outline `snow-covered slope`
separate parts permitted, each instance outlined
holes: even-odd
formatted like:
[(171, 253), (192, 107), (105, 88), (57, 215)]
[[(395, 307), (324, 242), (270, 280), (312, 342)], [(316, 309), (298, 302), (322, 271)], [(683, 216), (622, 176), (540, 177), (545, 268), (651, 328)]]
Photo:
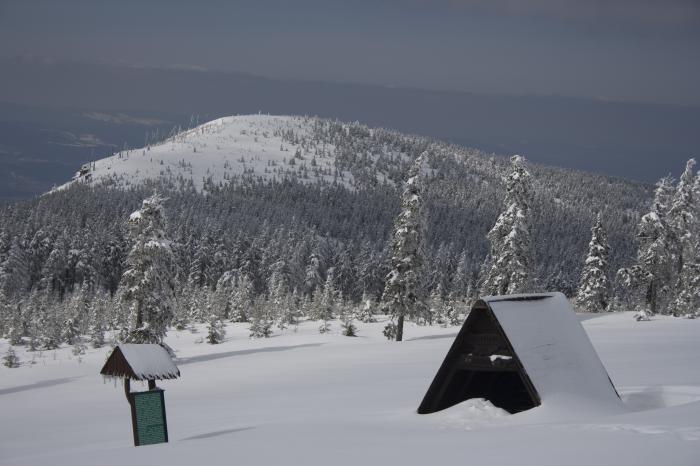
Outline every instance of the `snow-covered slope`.
[[(33, 353), (17, 350), (24, 365), (14, 370), (0, 366), (0, 464), (18, 466), (49, 464), (59, 466), (145, 464), (193, 466), (202, 463), (253, 465), (431, 465), (466, 464), (556, 466), (614, 465), (619, 466), (697, 466), (700, 462), (700, 321), (660, 316), (649, 322), (635, 322), (631, 313), (615, 313), (582, 322), (623, 399), (625, 412), (605, 413), (581, 410), (579, 406), (550, 408), (546, 405), (511, 416), (487, 403), (473, 399), (433, 415), (416, 415), (417, 407), (454, 338), (456, 329), (409, 325), (404, 343), (387, 342), (380, 333), (385, 322), (359, 325), (359, 338), (339, 336), (337, 322), (332, 323), (335, 333), (321, 335), (312, 321), (278, 333), (271, 339), (249, 340), (246, 324), (229, 324), (227, 341), (220, 345), (196, 344), (206, 333), (170, 332), (166, 342), (177, 351), (182, 378), (163, 382), (171, 443), (133, 448), (129, 407), (121, 387), (98, 375), (109, 348), (91, 349), (78, 361), (69, 348)], [(0, 355), (7, 351), (7, 341), (0, 339)]]
[(330, 144), (313, 145), (312, 136), (314, 125), (324, 124), (319, 119), (303, 117), (259, 115), (245, 115), (220, 118), (180, 133), (160, 143), (137, 149), (119, 151), (110, 157), (84, 165), (71, 183), (76, 181), (94, 183), (110, 180), (122, 187), (137, 185), (145, 180), (160, 179), (172, 182), (177, 186), (191, 180), (196, 190), (202, 190), (208, 180), (216, 184), (241, 176), (265, 180), (294, 178), (304, 182), (335, 181), (351, 187), (354, 179), (349, 172), (335, 169), (335, 147)]

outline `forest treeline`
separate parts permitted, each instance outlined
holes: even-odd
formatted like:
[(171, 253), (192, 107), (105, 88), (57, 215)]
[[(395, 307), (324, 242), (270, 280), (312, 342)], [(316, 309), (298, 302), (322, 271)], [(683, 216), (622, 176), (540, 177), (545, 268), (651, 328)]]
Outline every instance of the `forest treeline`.
[[(191, 321), (208, 321), (212, 315), (234, 320), (249, 319), (256, 309), (271, 306), (270, 301), (285, 299), (287, 324), (303, 316), (361, 315), (370, 320), (384, 289), (391, 258), (391, 236), (410, 164), (423, 152), (428, 153), (423, 181), (424, 260), (418, 292), (440, 308), (438, 322), (453, 321), (479, 293), (481, 272), (490, 247), (487, 236), (502, 211), (506, 195), (504, 177), (510, 170), (508, 159), (447, 144), (360, 125), (316, 120), (308, 141), (299, 141), (300, 135), (288, 134), (284, 137), (312, 150), (325, 142), (334, 147), (335, 168), (353, 173), (353, 185), (284, 177), (271, 181), (243, 175), (218, 184), (208, 182), (200, 192), (190, 185), (151, 180), (127, 189), (110, 184), (76, 183), (32, 200), (3, 206), (0, 215), (0, 331), (15, 342), (48, 347), (108, 328), (119, 328), (126, 318), (117, 301), (133, 239), (129, 232), (129, 219), (155, 191), (163, 198), (163, 232), (172, 249), (175, 324), (182, 326)], [(609, 252), (605, 260), (611, 271), (632, 270), (638, 259), (640, 221), (651, 208), (654, 186), (580, 172), (529, 164), (532, 183), (528, 220), (532, 233), (532, 291), (561, 291), (572, 298), (576, 293), (596, 218), (605, 226)], [(612, 273), (611, 290), (630, 276)], [(316, 309), (322, 300), (335, 311), (329, 314)], [(51, 338), (44, 335), (49, 327), (58, 327)]]

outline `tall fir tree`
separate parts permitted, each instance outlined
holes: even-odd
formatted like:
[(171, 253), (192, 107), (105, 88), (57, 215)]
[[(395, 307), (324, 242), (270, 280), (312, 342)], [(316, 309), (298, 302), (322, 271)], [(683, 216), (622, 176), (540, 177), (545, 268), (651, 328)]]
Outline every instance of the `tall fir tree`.
[(328, 269), (326, 281), (319, 299), (317, 311), (319, 318), (322, 322), (319, 328), (319, 333), (326, 333), (330, 331), (330, 325), (329, 321), (334, 318), (337, 308), (337, 292), (334, 285), (334, 268)]
[(0, 289), (0, 337), (3, 337), (7, 335), (11, 324), (11, 316), (12, 314), (10, 301), (6, 297), (1, 287)]
[(40, 342), (43, 348), (48, 350), (57, 349), (65, 341), (64, 336), (66, 332), (64, 326), (66, 322), (64, 318), (64, 312), (65, 306), (56, 306), (51, 304), (49, 294), (44, 291), (38, 291), (30, 296), (28, 308), (35, 310), (30, 319), (28, 332), (31, 346)]
[(694, 246), (697, 222), (697, 207), (694, 192), (694, 168), (696, 161), (692, 158), (687, 161), (685, 169), (679, 180), (676, 191), (669, 209), (667, 219), (669, 226), (673, 230), (677, 244), (676, 272), (680, 274), (685, 260), (694, 256)]
[[(686, 256), (684, 262), (679, 278), (679, 282), (676, 288), (676, 295), (672, 304), (672, 311), (674, 314), (681, 315), (691, 318), (696, 317), (700, 314), (700, 259), (695, 255), (693, 256)], [(696, 244), (695, 250), (697, 255), (698, 246)]]
[(276, 316), (277, 325), (280, 330), (284, 330), (290, 322), (291, 307), (289, 302), (287, 288), (282, 273), (278, 270), (274, 270), (268, 281), (268, 304), (271, 308), (271, 312)]
[(595, 223), (591, 230), (591, 237), (588, 254), (585, 260), (575, 300), (577, 307), (588, 312), (602, 312), (609, 309), (611, 288), (609, 277), (609, 258), (610, 250), (605, 229), (602, 224), (601, 216), (599, 213)]
[(125, 270), (120, 283), (120, 301), (129, 314), (128, 326), (123, 333), (124, 342), (143, 343), (162, 343), (174, 314), (174, 297), (175, 281), (174, 259), (170, 241), (165, 236), (165, 219), (163, 204), (165, 200), (158, 193), (142, 201), (142, 207), (130, 215), (128, 222), (133, 245), (127, 257)]
[(430, 325), (434, 322), (442, 325), (445, 321), (445, 303), (443, 297), (443, 291), (442, 286), (439, 282), (438, 284), (431, 293), (429, 299), (429, 310), (430, 308), (429, 317), (426, 324)]
[(317, 252), (313, 252), (310, 256), (305, 271), (305, 276), (304, 283), (307, 295), (313, 294), (316, 289), (322, 284), (321, 271), (321, 260)]
[(22, 303), (8, 304), (7, 310), (10, 314), (7, 331), (6, 329), (7, 335), (10, 345), (19, 345), (23, 343), (23, 337), (25, 336), (27, 327), (26, 316), (22, 310)]
[(341, 331), (342, 335), (352, 337), (356, 337), (358, 332), (354, 322), (357, 316), (356, 315), (355, 308), (348, 301), (341, 300), (339, 307), (339, 316), (341, 324)]
[(674, 232), (674, 236), (677, 242), (677, 258), (675, 262), (677, 275), (674, 291), (675, 296), (671, 306), (674, 313), (689, 316), (695, 316), (700, 302), (700, 260), (698, 256), (700, 253), (698, 240), (700, 207), (696, 191), (699, 177), (694, 174), (695, 159), (689, 159), (681, 177), (668, 215), (670, 225)]
[(675, 261), (677, 256), (677, 243), (674, 229), (668, 224), (666, 211), (669, 200), (669, 177), (658, 181), (651, 211), (642, 217), (639, 224), (637, 236), (639, 247), (636, 259), (638, 263), (629, 270), (618, 272), (618, 276), (625, 277), (625, 281), (631, 290), (632, 303), (642, 307), (636, 310), (654, 314), (667, 312), (667, 306), (676, 273)]
[(107, 299), (103, 291), (93, 298), (89, 305), (88, 312), (90, 319), (90, 338), (93, 348), (99, 348), (105, 345), (105, 336), (106, 326), (105, 321), (106, 315)]
[(534, 266), (530, 213), (532, 201), (532, 178), (525, 166), (526, 161), (522, 156), (516, 155), (511, 158), (511, 170), (504, 180), (506, 186), (505, 209), (500, 215), (487, 236), (491, 244), (490, 253), (482, 268), (481, 287), (481, 295), (500, 295), (533, 292)]
[(14, 237), (6, 258), (0, 265), (0, 285), (5, 295), (9, 297), (22, 294), (27, 291), (29, 283), (29, 275), (28, 258), (23, 248), (19, 237)]
[(410, 170), (401, 199), (401, 210), (394, 223), (392, 243), (391, 270), (387, 276), (382, 299), (382, 306), (387, 314), (392, 317), (392, 321), (385, 328), (384, 334), (387, 338), (402, 342), (405, 318), (421, 313), (423, 306), (421, 292), (421, 274), (424, 261), (423, 245), (424, 237), (424, 228), (422, 190), (423, 181), (421, 175), (422, 168), (428, 157), (427, 152), (423, 152), (415, 161)]
[(372, 299), (365, 291), (363, 293), (357, 313), (357, 318), (363, 322), (368, 323), (375, 322), (374, 311), (374, 304)]
[(467, 261), (467, 254), (465, 249), (460, 254), (452, 280), (450, 297), (455, 300), (459, 300), (467, 298), (469, 294), (469, 273)]
[(251, 323), (250, 328), (250, 338), (269, 338), (273, 333), (272, 328), (274, 324), (274, 314), (272, 306), (270, 306), (264, 296), (259, 296), (252, 305), (249, 322)]
[(215, 307), (214, 302), (214, 295), (210, 295), (206, 300), (205, 313), (208, 319), (207, 334), (207, 342), (210, 344), (219, 344), (223, 342), (226, 334), (225, 327), (221, 317), (220, 310)]
[(682, 315), (691, 318), (700, 315), (700, 256), (700, 244), (698, 243), (697, 234), (694, 234), (695, 238), (686, 241), (693, 242), (684, 248), (684, 254), (683, 263), (677, 281), (675, 289), (675, 295), (671, 307), (671, 311), (677, 315)]
[(234, 322), (248, 322), (254, 297), (254, 293), (252, 281), (248, 277), (247, 275), (242, 275), (237, 280), (231, 294), (231, 320)]

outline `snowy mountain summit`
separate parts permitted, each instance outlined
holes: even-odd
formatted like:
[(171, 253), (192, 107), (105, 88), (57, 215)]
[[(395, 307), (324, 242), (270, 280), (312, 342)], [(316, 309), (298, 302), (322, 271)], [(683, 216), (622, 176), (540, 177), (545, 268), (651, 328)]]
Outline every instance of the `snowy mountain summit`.
[[(147, 137), (144, 148), (118, 151), (111, 156), (84, 165), (73, 180), (41, 198), (54, 219), (56, 232), (65, 232), (66, 208), (81, 205), (93, 223), (89, 229), (82, 222), (75, 222), (76, 246), (66, 250), (80, 251), (95, 231), (124, 231), (124, 222), (144, 198), (155, 191), (170, 199), (165, 208), (171, 216), (191, 219), (187, 231), (169, 232), (194, 252), (201, 237), (207, 240), (206, 252), (218, 248), (225, 231), (239, 231), (243, 237), (228, 239), (242, 248), (235, 257), (247, 250), (258, 251), (270, 244), (285, 244), (286, 230), (294, 231), (292, 245), (282, 247), (284, 264), (296, 264), (292, 288), (308, 289), (305, 271), (312, 252), (323, 259), (318, 263), (322, 278), (329, 267), (342, 267), (343, 295), (360, 300), (363, 287), (372, 286), (371, 293), (381, 295), (386, 273), (386, 240), (416, 159), (428, 153), (420, 169), (425, 212), (428, 267), (435, 271), (430, 286), (441, 285), (442, 289), (465, 289), (488, 255), (486, 237), (502, 210), (512, 162), (507, 158), (446, 142), (363, 124), (311, 117), (251, 115), (220, 118), (184, 131), (173, 131), (167, 138)], [(581, 261), (587, 249), (590, 229), (599, 211), (609, 233), (610, 267), (619, 268), (637, 253), (634, 237), (641, 209), (645, 209), (653, 191), (652, 186), (528, 162), (534, 199), (530, 208), (538, 280), (543, 288), (574, 293), (579, 281)], [(13, 221), (7, 238), (27, 236), (24, 223)], [(255, 287), (264, 290), (271, 270), (268, 264), (261, 268)], [(214, 288), (223, 268), (197, 283)], [(358, 275), (370, 271), (376, 275), (359, 286)], [(98, 264), (102, 261), (96, 257), (76, 264)], [(182, 257), (182, 267), (188, 267), (193, 258)], [(276, 243), (264, 235), (273, 233), (280, 238)], [(370, 264), (362, 272), (352, 264)], [(32, 253), (31, 257), (43, 261), (43, 255)], [(257, 255), (245, 263), (258, 264)], [(62, 240), (71, 245), (71, 234)], [(463, 278), (453, 278), (458, 269)], [(31, 267), (43, 268), (41, 261)]]
[[(185, 187), (190, 184), (198, 191), (207, 190), (207, 186), (225, 184), (232, 180), (245, 178), (263, 181), (292, 179), (302, 182), (339, 183), (351, 188), (355, 185), (351, 171), (338, 167), (336, 146), (329, 140), (344, 132), (349, 135), (350, 125), (309, 117), (253, 115), (221, 117), (220, 118), (179, 133), (160, 142), (137, 149), (119, 151), (112, 156), (83, 165), (72, 181), (60, 187), (65, 187), (75, 182), (98, 183), (113, 183), (120, 187), (136, 186), (147, 180), (160, 180), (178, 187)], [(385, 176), (375, 171), (376, 180), (382, 181)]]

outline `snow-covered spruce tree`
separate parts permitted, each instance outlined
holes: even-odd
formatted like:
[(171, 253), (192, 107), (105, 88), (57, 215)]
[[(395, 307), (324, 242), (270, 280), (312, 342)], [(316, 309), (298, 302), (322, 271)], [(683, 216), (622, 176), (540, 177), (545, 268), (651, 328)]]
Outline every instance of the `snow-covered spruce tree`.
[(19, 237), (14, 237), (6, 258), (0, 265), (0, 286), (7, 297), (11, 297), (27, 291), (29, 282), (28, 258), (21, 244)]
[(290, 325), (297, 326), (302, 315), (302, 299), (299, 294), (299, 293), (296, 287), (292, 293), (291, 297), (288, 298), (286, 307), (287, 311), (284, 317), (285, 321)]
[(82, 337), (78, 337), (73, 344), (72, 353), (75, 356), (79, 356), (85, 354), (86, 348), (85, 342), (83, 341)]
[(204, 302), (206, 295), (204, 288), (199, 288), (189, 283), (185, 288), (184, 296), (186, 303), (187, 316), (185, 318), (188, 322), (194, 329), (194, 323), (203, 322), (204, 316)]
[(677, 256), (677, 242), (674, 230), (667, 222), (666, 209), (666, 203), (668, 199), (668, 191), (665, 178), (657, 184), (657, 188), (651, 211), (643, 216), (639, 222), (637, 237), (639, 244), (636, 265), (632, 267), (626, 275), (633, 293), (642, 295), (633, 300), (639, 302), (645, 311), (651, 314), (666, 313), (675, 275), (675, 268), (674, 263)]
[(334, 318), (337, 306), (337, 292), (334, 286), (334, 271), (332, 268), (328, 270), (327, 276), (319, 302), (317, 311), (319, 318), (322, 322), (319, 328), (319, 333), (326, 333), (330, 331), (330, 325), (329, 321)]
[(55, 330), (51, 330), (52, 327), (46, 327), (43, 325), (44, 319), (37, 314), (39, 313), (34, 313), (28, 317), (26, 323), (26, 336), (28, 339), (28, 349), (33, 352), (37, 350), (41, 344), (43, 349), (57, 349), (60, 345), (60, 327), (53, 327)]
[(216, 312), (212, 312), (209, 317), (207, 340), (208, 344), (219, 344), (223, 342), (225, 337), (225, 327), (220, 316)]
[[(671, 307), (674, 314), (692, 318), (697, 317), (700, 312), (699, 303), (700, 305), (700, 260), (697, 256), (691, 257), (686, 256), (684, 262), (679, 279), (679, 283), (676, 289), (677, 293)], [(696, 251), (698, 246), (696, 244)]]
[(26, 307), (30, 309), (32, 313), (30, 320), (28, 332), (30, 340), (30, 347), (40, 342), (43, 349), (50, 350), (57, 349), (64, 341), (64, 325), (65, 301), (63, 305), (58, 305), (50, 303), (50, 297), (46, 291), (32, 293)]
[(696, 200), (694, 194), (694, 168), (696, 161), (692, 158), (687, 161), (685, 169), (679, 181), (667, 215), (667, 220), (668, 224), (674, 233), (677, 244), (676, 272), (680, 274), (686, 256), (693, 257), (693, 253), (697, 223), (697, 209)]
[(445, 305), (442, 294), (442, 285), (439, 283), (432, 291), (429, 298), (429, 311), (427, 324), (430, 325), (434, 322), (441, 324), (445, 323)]
[(10, 346), (7, 351), (6, 355), (3, 358), (3, 365), (9, 368), (17, 368), (20, 366), (20, 362), (19, 358), (13, 348)]
[(321, 320), (324, 311), (322, 306), (323, 292), (323, 287), (317, 287), (313, 293), (310, 300), (308, 310), (308, 316), (310, 320)]
[(189, 283), (197, 287), (201, 287), (208, 283), (209, 276), (207, 272), (209, 261), (209, 253), (210, 253), (207, 242), (205, 240), (201, 240), (196, 245), (192, 262), (190, 265), (188, 280)]
[(420, 294), (420, 280), (424, 257), (423, 251), (424, 221), (422, 211), (422, 187), (421, 170), (428, 157), (427, 152), (423, 152), (415, 161), (410, 170), (401, 199), (401, 210), (394, 222), (392, 245), (391, 266), (390, 271), (386, 278), (385, 286), (381, 301), (384, 312), (392, 317), (392, 321), (384, 328), (384, 334), (387, 338), (402, 342), (403, 334), (404, 320), (420, 313), (424, 306)]
[(277, 326), (280, 330), (284, 330), (293, 320), (292, 313), (292, 309), (289, 302), (287, 290), (282, 274), (278, 271), (274, 271), (268, 281), (268, 301), (267, 305), (271, 307), (270, 311), (276, 318), (277, 322)]
[(206, 284), (201, 288), (189, 282), (185, 289), (185, 294), (187, 296), (187, 302), (188, 318), (191, 323), (203, 323), (208, 322), (209, 314), (207, 310), (208, 303), (210, 299), (210, 292), (209, 288)]
[(700, 266), (698, 237), (699, 229), (698, 215), (700, 215), (697, 194), (695, 190), (698, 183), (693, 171), (696, 162), (693, 158), (686, 163), (686, 168), (680, 179), (668, 216), (669, 225), (673, 231), (676, 244), (677, 258), (675, 262), (675, 269), (677, 277), (674, 289), (675, 296), (671, 305), (671, 311), (675, 314), (694, 316), (700, 301), (700, 279), (697, 275), (700, 271)]
[(66, 317), (63, 328), (64, 333), (63, 338), (68, 344), (73, 345), (82, 340), (82, 335), (88, 331), (89, 327), (89, 309), (90, 303), (93, 297), (90, 294), (88, 282), (83, 282), (81, 288), (73, 293), (66, 307)]
[(375, 322), (374, 313), (374, 304), (371, 297), (364, 291), (357, 313), (357, 318), (363, 322), (368, 323)]
[(212, 303), (213, 307), (217, 310), (217, 313), (221, 316), (222, 320), (228, 320), (231, 316), (231, 298), (232, 292), (235, 282), (235, 276), (230, 272), (224, 272), (217, 281), (214, 293), (213, 292)]
[(469, 274), (466, 251), (464, 249), (460, 254), (453, 278), (452, 279), (451, 290), (449, 294), (452, 299), (457, 300), (463, 300), (469, 297)]
[(611, 288), (609, 278), (609, 264), (608, 260), (610, 249), (605, 230), (602, 224), (601, 216), (599, 213), (595, 223), (591, 230), (592, 235), (590, 240), (588, 254), (585, 260), (575, 301), (577, 307), (588, 312), (602, 312), (607, 310), (610, 303), (610, 296)]
[(9, 299), (7, 299), (2, 289), (0, 287), (0, 337), (4, 337), (9, 333), (9, 329), (11, 325), (12, 309)]
[(323, 283), (321, 275), (321, 261), (318, 253), (313, 252), (309, 258), (309, 262), (305, 270), (305, 278), (304, 283), (307, 294), (313, 294), (316, 289)]
[(462, 324), (463, 319), (462, 319), (459, 308), (456, 303), (452, 298), (448, 298), (443, 304), (444, 314), (444, 326), (456, 326)]
[(250, 309), (252, 305), (254, 294), (252, 281), (248, 277), (246, 274), (238, 278), (232, 290), (230, 299), (231, 311), (231, 320), (234, 322), (247, 322), (249, 319)]
[(66, 343), (70, 345), (74, 345), (82, 340), (81, 331), (77, 319), (70, 317), (65, 320), (62, 328), (63, 332), (62, 338)]
[(269, 338), (273, 333), (272, 328), (274, 324), (274, 314), (271, 312), (272, 308), (264, 298), (264, 296), (260, 296), (255, 301), (252, 306), (249, 320), (251, 324), (250, 329), (250, 338)]
[(175, 329), (180, 331), (184, 330), (189, 326), (190, 320), (189, 305), (182, 305), (188, 300), (180, 299), (174, 311), (173, 318), (171, 324)]
[(670, 210), (676, 193), (675, 180), (670, 174), (658, 180), (656, 184), (652, 206), (657, 206), (656, 210), (665, 214)]
[(532, 195), (531, 176), (525, 166), (526, 161), (522, 156), (516, 155), (511, 158), (511, 172), (503, 178), (506, 186), (505, 208), (487, 235), (491, 245), (490, 252), (482, 268), (481, 295), (499, 295), (533, 292), (534, 263), (531, 237), (530, 210)]
[(355, 313), (355, 309), (348, 303), (343, 303), (340, 307), (340, 317), (342, 333), (345, 336), (353, 337), (357, 336), (357, 328), (354, 323), (356, 317)]
[(161, 343), (173, 316), (174, 288), (174, 259), (170, 241), (165, 236), (165, 218), (163, 210), (164, 199), (156, 193), (142, 202), (142, 207), (130, 215), (128, 224), (133, 245), (126, 259), (126, 267), (120, 283), (120, 300), (122, 305), (129, 313), (128, 326), (124, 329), (122, 337), (125, 342), (142, 343)]
[(615, 275), (613, 285), (613, 298), (610, 307), (610, 311), (623, 311), (632, 310), (638, 308), (638, 299), (639, 295), (636, 289), (632, 268), (620, 268)]
[(90, 321), (90, 338), (93, 348), (99, 348), (105, 345), (105, 337), (106, 325), (105, 321), (106, 307), (106, 297), (102, 292), (100, 295), (96, 295), (89, 307)]
[(311, 299), (310, 299), (308, 295), (303, 295), (299, 303), (299, 307), (298, 314), (300, 318), (305, 317), (310, 318), (313, 312), (313, 303)]

